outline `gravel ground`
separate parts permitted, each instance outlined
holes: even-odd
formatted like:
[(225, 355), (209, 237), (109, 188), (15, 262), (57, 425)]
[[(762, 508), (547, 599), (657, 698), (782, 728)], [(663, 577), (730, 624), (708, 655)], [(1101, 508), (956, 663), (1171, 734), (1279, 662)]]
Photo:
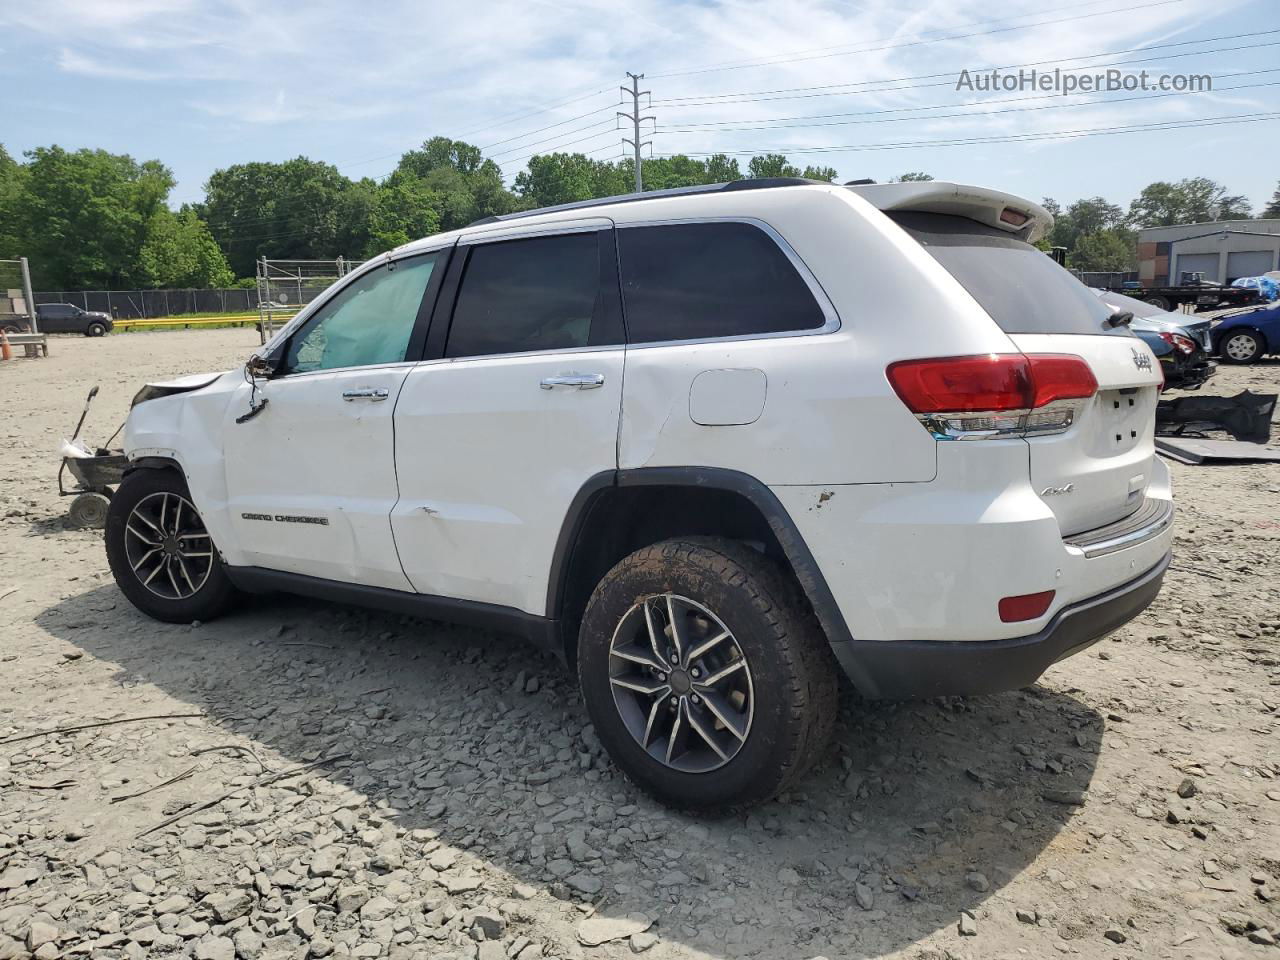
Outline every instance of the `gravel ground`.
[[(54, 483), (57, 441), (71, 429), (89, 385), (103, 385), (84, 435), (104, 441), (143, 380), (232, 366), (252, 352), (253, 331), (221, 330), (54, 340), (49, 360), (1, 363), (0, 594), (0, 957), (393, 958), (765, 957), (1224, 957), (1280, 957), (1280, 749), (1279, 467), (1173, 467), (1179, 506), (1175, 564), (1154, 607), (1111, 639), (1053, 669), (1038, 686), (1006, 695), (908, 704), (843, 702), (835, 751), (794, 793), (742, 815), (696, 820), (655, 805), (611, 768), (590, 728), (570, 676), (516, 641), (445, 625), (286, 598), (263, 599), (218, 622), (174, 627), (144, 619), (121, 597), (108, 574), (99, 532), (67, 529)], [(1225, 369), (1205, 392), (1277, 389), (1280, 364)], [(171, 715), (19, 740), (57, 726)]]

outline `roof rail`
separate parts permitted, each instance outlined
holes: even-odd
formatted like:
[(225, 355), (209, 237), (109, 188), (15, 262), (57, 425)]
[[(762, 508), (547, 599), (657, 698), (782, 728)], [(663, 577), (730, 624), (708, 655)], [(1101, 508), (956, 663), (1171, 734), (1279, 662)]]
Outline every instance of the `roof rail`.
[(825, 181), (795, 177), (770, 177), (742, 179), (723, 183), (703, 184), (590, 199), (482, 218), (466, 225), (468, 227), (514, 220), (554, 212), (585, 209), (612, 204), (665, 198), (669, 197), (746, 190), (766, 189), (790, 186), (819, 185), (830, 185)]

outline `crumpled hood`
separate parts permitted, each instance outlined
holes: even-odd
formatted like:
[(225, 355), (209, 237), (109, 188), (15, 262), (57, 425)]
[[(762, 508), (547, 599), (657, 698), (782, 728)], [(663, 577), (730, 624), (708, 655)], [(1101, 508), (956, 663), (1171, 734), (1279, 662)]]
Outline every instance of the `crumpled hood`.
[(192, 374), (165, 381), (147, 383), (134, 397), (130, 407), (152, 399), (197, 390), (213, 383), (231, 371), (219, 371), (208, 373)]

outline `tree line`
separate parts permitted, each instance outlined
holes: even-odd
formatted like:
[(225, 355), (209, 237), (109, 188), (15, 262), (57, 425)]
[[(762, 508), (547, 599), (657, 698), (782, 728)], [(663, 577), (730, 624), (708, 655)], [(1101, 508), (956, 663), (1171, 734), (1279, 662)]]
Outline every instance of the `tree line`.
[[(1041, 203), (1055, 216), (1055, 227), (1041, 246), (1066, 247), (1068, 266), (1084, 271), (1128, 271), (1136, 269), (1137, 230), (1141, 228), (1201, 222), (1248, 219), (1252, 216), (1251, 206), (1244, 196), (1230, 193), (1227, 188), (1208, 178), (1196, 177), (1173, 182), (1156, 182), (1145, 187), (1126, 209), (1101, 197), (1082, 199), (1064, 207), (1052, 198), (1045, 198)], [(1280, 218), (1280, 189), (1280, 184), (1261, 214), (1260, 218)]]
[[(471, 143), (435, 136), (402, 156), (394, 171), (381, 180), (347, 178), (334, 165), (301, 157), (281, 162), (250, 162), (215, 171), (204, 186), (204, 200), (172, 210), (167, 201), (176, 181), (164, 164), (86, 148), (72, 152), (57, 146), (35, 148), (18, 162), (0, 144), (0, 258), (28, 256), (38, 289), (107, 289), (252, 285), (256, 258), (328, 259), (339, 255), (358, 260), (431, 233), (454, 229), (486, 216), (630, 192), (635, 179), (631, 162), (596, 160), (575, 152), (533, 156), (508, 189), (498, 166)], [(1248, 202), (1207, 178), (1148, 185), (1126, 211), (1097, 197), (1067, 205), (1044, 201), (1058, 219), (1049, 244), (1067, 247), (1071, 265), (1083, 269), (1132, 269), (1135, 227), (1249, 216)], [(680, 155), (644, 160), (645, 189), (660, 189), (748, 178), (792, 176), (835, 182), (838, 172), (831, 167), (795, 165), (783, 154), (754, 155), (743, 170), (736, 158), (720, 153), (703, 159)], [(1263, 215), (1280, 217), (1280, 186)], [(894, 180), (932, 180), (928, 173), (908, 172)]]

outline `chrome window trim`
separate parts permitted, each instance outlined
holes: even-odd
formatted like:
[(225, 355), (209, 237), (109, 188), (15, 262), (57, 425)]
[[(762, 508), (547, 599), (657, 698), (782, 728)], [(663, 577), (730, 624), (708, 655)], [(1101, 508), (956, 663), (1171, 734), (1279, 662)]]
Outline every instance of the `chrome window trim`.
[[(639, 342), (627, 341), (627, 350), (695, 344), (721, 343), (801, 337), (831, 334), (841, 329), (842, 321), (831, 300), (811, 270), (781, 234), (767, 222), (755, 217), (743, 216), (718, 216), (712, 217), (669, 218), (633, 221), (615, 224), (617, 230), (645, 227), (694, 225), (708, 223), (743, 223), (760, 229), (775, 243), (796, 270), (822, 311), (825, 321), (822, 327), (766, 333)], [(623, 267), (619, 254), (619, 284), (624, 288)], [(625, 319), (625, 289), (623, 288), (624, 314)]]
[(604, 217), (593, 217), (530, 225), (525, 225), (521, 228), (505, 225), (504, 229), (465, 235), (458, 239), (458, 246), (471, 247), (485, 244), (516, 240), (562, 235), (571, 235), (615, 228), (616, 224), (612, 219)]
[(551, 357), (563, 355), (573, 355), (611, 351), (623, 352), (628, 346), (623, 343), (576, 347), (558, 348), (551, 350), (535, 350), (478, 355), (471, 355), (463, 357), (442, 357), (419, 361), (418, 366), (464, 363), (475, 360), (492, 360), (512, 358), (543, 357)]
[(355, 371), (379, 372), (401, 368), (411, 368), (422, 362), (409, 360), (385, 363), (328, 368), (319, 370), (311, 370), (274, 376), (265, 382), (266, 385), (295, 382), (302, 379), (315, 377), (323, 375), (349, 373)]

